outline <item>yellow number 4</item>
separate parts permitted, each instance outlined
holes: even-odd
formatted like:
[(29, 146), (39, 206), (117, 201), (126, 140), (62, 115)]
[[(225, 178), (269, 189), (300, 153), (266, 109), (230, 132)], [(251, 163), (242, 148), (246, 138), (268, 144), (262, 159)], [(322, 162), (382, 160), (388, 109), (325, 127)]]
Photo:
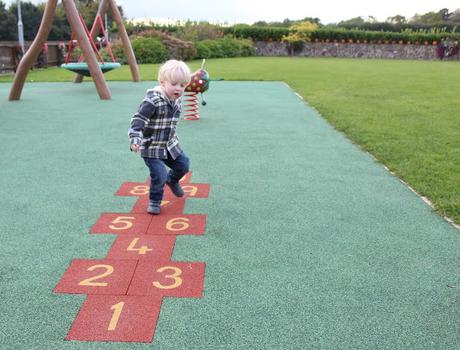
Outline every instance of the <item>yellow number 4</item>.
[(139, 248), (135, 248), (139, 240), (139, 238), (134, 238), (131, 242), (127, 249), (127, 251), (138, 251), (138, 254), (145, 255), (148, 251), (152, 251), (154, 249), (151, 249), (144, 245)]

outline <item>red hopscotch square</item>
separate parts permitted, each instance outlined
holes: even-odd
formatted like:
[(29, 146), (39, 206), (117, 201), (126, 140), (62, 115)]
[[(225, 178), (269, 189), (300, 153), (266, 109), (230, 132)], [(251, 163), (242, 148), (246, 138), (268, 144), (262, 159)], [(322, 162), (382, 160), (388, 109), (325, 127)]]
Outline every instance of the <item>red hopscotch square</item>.
[(54, 289), (55, 293), (78, 294), (93, 294), (116, 295), (125, 295), (132, 278), (138, 261), (108, 260), (94, 260), (76, 259), (73, 260), (61, 279)]
[[(169, 200), (163, 200), (161, 204), (161, 215), (170, 215), (179, 214), (183, 213), (185, 205), (185, 198), (174, 198)], [(149, 199), (147, 195), (147, 197), (140, 197), (136, 202), (131, 211), (133, 213), (146, 213), (147, 208), (149, 203)]]
[(160, 262), (140, 261), (137, 268), (132, 282), (128, 291), (128, 295), (140, 295), (178, 297), (192, 297), (201, 298), (203, 290), (204, 280), (205, 262), (175, 262), (170, 261)]
[[(182, 177), (179, 181), (181, 184), (184, 183), (189, 183), (191, 180), (192, 173), (191, 171), (189, 172)], [(150, 177), (148, 176), (145, 183), (150, 184)]]
[(149, 194), (149, 186), (144, 183), (140, 182), (124, 182), (119, 189), (115, 194), (115, 195), (120, 196), (145, 196)]
[(161, 215), (155, 216), (152, 220), (147, 232), (147, 234), (166, 235), (178, 235), (189, 234), (200, 235), (204, 234), (205, 230), (206, 222), (206, 215), (200, 214), (179, 214), (177, 215)]
[[(183, 183), (185, 184), (181, 184), (181, 186), (184, 192), (184, 197), (191, 198), (207, 198), (209, 194), (210, 189), (210, 185), (208, 184), (197, 184)], [(172, 198), (176, 198), (167, 185), (166, 187), (165, 185), (164, 198), (167, 200)]]
[(106, 259), (120, 259), (143, 260), (170, 261), (172, 255), (175, 243), (176, 237), (174, 236), (145, 235), (127, 236), (123, 235), (118, 237), (108, 254)]
[(142, 342), (152, 342), (159, 315), (162, 302), (161, 298), (134, 296), (103, 296), (89, 295), (83, 304), (65, 340), (92, 341)]
[(125, 234), (145, 234), (150, 223), (152, 219), (152, 216), (146, 213), (145, 214), (131, 213), (102, 213), (99, 218), (95, 225), (91, 228), (90, 233), (102, 233)]

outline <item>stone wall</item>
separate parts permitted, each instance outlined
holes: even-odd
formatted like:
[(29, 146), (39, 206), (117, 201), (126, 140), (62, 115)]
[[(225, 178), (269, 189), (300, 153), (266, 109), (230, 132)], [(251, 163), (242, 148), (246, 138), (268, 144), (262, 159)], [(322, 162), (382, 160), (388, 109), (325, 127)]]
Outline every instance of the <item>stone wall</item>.
[[(339, 43), (324, 43), (312, 42), (304, 44), (301, 50), (294, 51), (294, 56), (319, 57), (337, 57), (360, 58), (374, 58), (424, 60), (437, 60), (436, 51), (436, 46), (430, 45), (385, 44), (361, 44)], [(255, 42), (254, 47), (257, 56), (289, 56), (290, 52), (288, 44), (279, 42)], [(459, 60), (458, 54), (456, 57), (450, 57), (449, 60)]]

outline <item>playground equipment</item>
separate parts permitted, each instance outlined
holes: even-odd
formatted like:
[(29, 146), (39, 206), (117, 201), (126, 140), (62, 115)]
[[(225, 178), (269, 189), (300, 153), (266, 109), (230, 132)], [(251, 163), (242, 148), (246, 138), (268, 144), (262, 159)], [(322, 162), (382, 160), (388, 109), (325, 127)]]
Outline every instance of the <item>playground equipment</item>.
[[(103, 28), (102, 21), (95, 20), (91, 33), (88, 33), (83, 24), (79, 13), (73, 0), (62, 0), (62, 2), (67, 19), (75, 35), (86, 62), (77, 73), (86, 73), (91, 76), (101, 99), (111, 99), (111, 94), (103, 75), (103, 69), (106, 70), (97, 60), (95, 51), (92, 45), (99, 32)], [(21, 96), (22, 91), (28, 72), (36, 60), (50, 32), (55, 14), (58, 0), (48, 0), (46, 4), (42, 20), (36, 37), (28, 50), (20, 62), (10, 91), (9, 100), (19, 100)], [(132, 76), (132, 80), (136, 82), (140, 81), (139, 71), (133, 51), (120, 13), (116, 4), (115, 0), (101, 0), (98, 10), (97, 16), (102, 17), (110, 8), (117, 26), (121, 40), (127, 56)], [(83, 74), (78, 74), (75, 79), (75, 82), (81, 82), (83, 78)]]
[(209, 89), (209, 82), (210, 80), (208, 72), (204, 69), (205, 59), (203, 59), (202, 64), (200, 69), (193, 73), (190, 84), (185, 88), (184, 111), (184, 120), (199, 120), (200, 116), (199, 115), (198, 93), (202, 94), (201, 95), (202, 101), (202, 106), (207, 105), (203, 95), (204, 92)]
[[(90, 33), (86, 26), (86, 24), (82, 16), (80, 14), (80, 19), (82, 24), (89, 39), (93, 49), (99, 59), (99, 63), (102, 73), (104, 73), (120, 67), (121, 66), (115, 59), (110, 46), (110, 42), (102, 21), (102, 17), (98, 14), (95, 19)], [(70, 62), (71, 53), (74, 46), (74, 38), (75, 34), (73, 31), (70, 39), (68, 52), (66, 58), (66, 63), (61, 65), (61, 69), (62, 68), (72, 71), (80, 75), (91, 76), (87, 64), (84, 62), (82, 62), (85, 56), (81, 55), (78, 62), (74, 63)], [(97, 25), (100, 27), (104, 38), (107, 50), (113, 62), (104, 62), (93, 39), (93, 34), (94, 30)], [(76, 79), (75, 82), (81, 82), (83, 79)]]

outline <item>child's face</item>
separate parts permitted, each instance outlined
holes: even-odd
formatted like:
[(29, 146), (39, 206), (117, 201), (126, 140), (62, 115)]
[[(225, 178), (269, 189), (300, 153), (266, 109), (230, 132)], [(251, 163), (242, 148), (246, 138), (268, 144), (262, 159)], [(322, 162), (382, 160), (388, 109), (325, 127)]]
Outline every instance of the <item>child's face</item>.
[(174, 101), (181, 97), (184, 91), (186, 86), (189, 85), (185, 82), (181, 81), (171, 81), (173, 82), (165, 81), (161, 81), (160, 84), (163, 88), (167, 97), (171, 100)]

